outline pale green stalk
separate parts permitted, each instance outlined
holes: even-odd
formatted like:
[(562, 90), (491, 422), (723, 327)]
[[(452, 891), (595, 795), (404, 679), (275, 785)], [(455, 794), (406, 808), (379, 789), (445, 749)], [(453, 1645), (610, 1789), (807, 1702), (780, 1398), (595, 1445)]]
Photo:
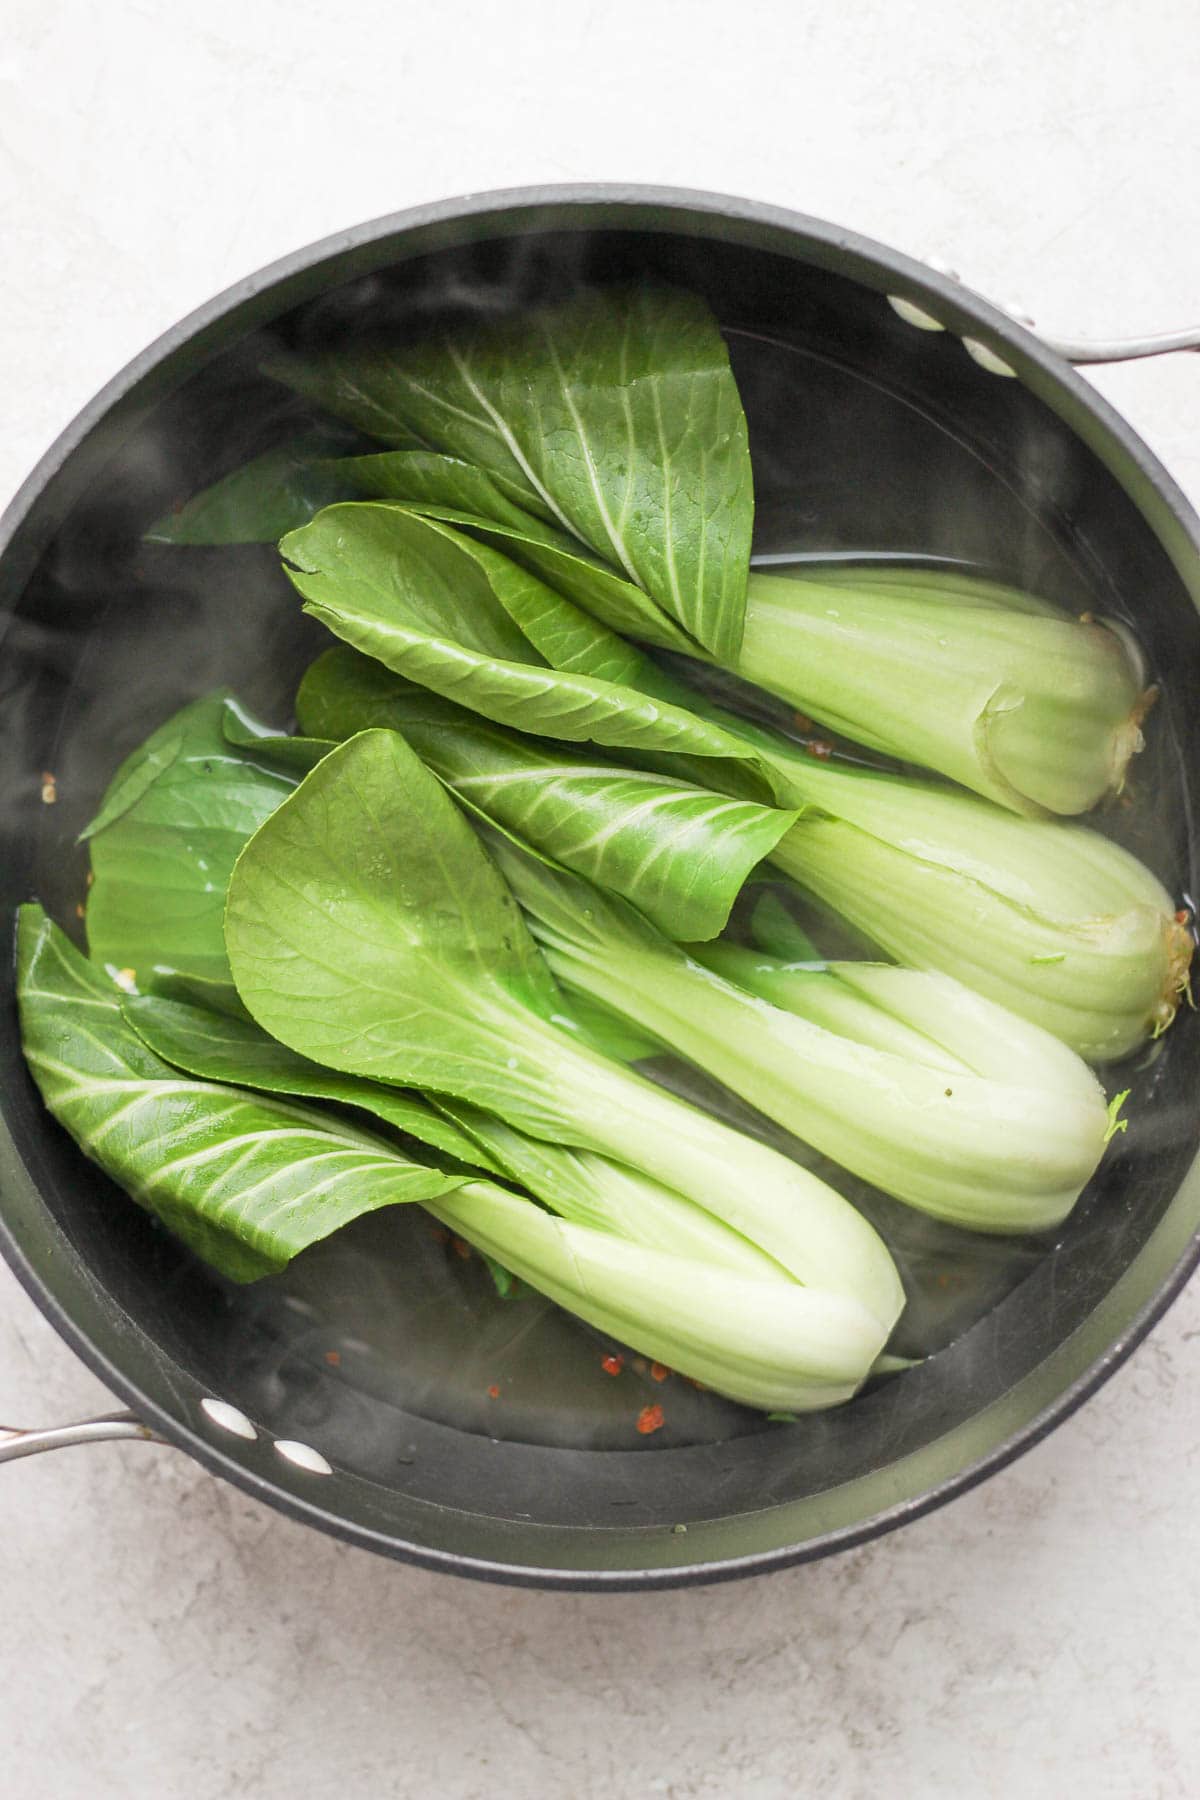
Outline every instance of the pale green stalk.
[(882, 1347), (888, 1333), (875, 1312), (848, 1293), (794, 1283), (755, 1279), (557, 1218), (487, 1183), (469, 1183), (455, 1195), (439, 1196), (428, 1208), (436, 1217), (542, 1292), (601, 1331), (738, 1401), (768, 1410), (812, 1411), (851, 1399)]
[[(734, 983), (746, 970), (733, 947), (712, 944), (697, 951), (709, 968), (661, 936), (625, 903), (596, 893), (576, 878), (497, 838), (494, 850), (555, 973), (564, 984), (620, 1011), (791, 1131), (890, 1194), (948, 1221), (994, 1232), (1041, 1230), (1062, 1221), (1099, 1162), (1109, 1131), (1104, 1092), (1082, 1062), (1054, 1038), (945, 977), (870, 965), (792, 971), (795, 994), (789, 1011)], [(745, 952), (750, 968), (767, 960)]]
[(901, 963), (948, 974), (1053, 1034), (1090, 1062), (1117, 1060), (1168, 1026), (1186, 989), (1193, 942), (1169, 895), (1149, 869), (1116, 843), (1081, 826), (1016, 817), (970, 794), (902, 777), (817, 760), (773, 738), (772, 760), (787, 776), (794, 796), (811, 807), (771, 855), (773, 864)]
[(1087, 616), (1074, 617), (1019, 590), (960, 574), (894, 568), (751, 576), (742, 646), (732, 666), (738, 674), (788, 701), (831, 731), (903, 760), (924, 765), (1019, 813), (1080, 814), (1123, 785), (1129, 758), (1142, 747), (1141, 723), (1154, 697), (1130, 637)]

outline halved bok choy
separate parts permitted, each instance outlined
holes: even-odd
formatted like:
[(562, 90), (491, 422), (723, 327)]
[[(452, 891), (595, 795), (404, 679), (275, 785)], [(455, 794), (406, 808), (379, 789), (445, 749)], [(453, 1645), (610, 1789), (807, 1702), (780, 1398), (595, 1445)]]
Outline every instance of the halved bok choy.
[(903, 1302), (899, 1282), (887, 1251), (871, 1227), (842, 1198), (790, 1160), (728, 1128), (588, 1048), (571, 1030), (560, 996), (509, 891), (459, 810), (398, 734), (374, 729), (352, 738), (326, 756), (247, 844), (233, 872), (226, 911), (226, 941), (234, 979), (249, 1013), (278, 1041), (329, 1068), (457, 1097), (498, 1116), (528, 1135), (605, 1155), (640, 1170), (737, 1232), (805, 1286), (848, 1297), (873, 1315), (886, 1336)]
[(1155, 697), (1129, 631), (1068, 613), (1022, 590), (966, 573), (901, 567), (797, 570), (787, 575), (751, 574), (742, 647), (729, 667), (832, 730), (900, 760), (926, 766), (1017, 813), (1081, 814), (1123, 786), (1129, 759), (1143, 747), (1141, 724)]
[(627, 903), (603, 894), (498, 831), (484, 834), (557, 978), (630, 1019), (780, 1124), (886, 1192), (937, 1217), (976, 1230), (1007, 1233), (1043, 1230), (1062, 1222), (1097, 1166), (1110, 1133), (1110, 1109), (1100, 1085), (1081, 1060), (1056, 1039), (945, 976), (877, 964), (787, 965), (726, 942), (696, 946), (691, 953), (666, 939)]
[[(155, 1054), (124, 1013), (122, 991), (79, 953), (36, 905), (22, 907), (19, 924), (19, 999), (25, 1056), (48, 1107), (88, 1156), (206, 1262), (235, 1282), (258, 1280), (363, 1213), (418, 1202), (443, 1223), (595, 1327), (742, 1402), (766, 1409), (808, 1410), (848, 1400), (872, 1366), (890, 1327), (851, 1293), (801, 1285), (766, 1257), (738, 1259), (734, 1233), (714, 1230), (708, 1254), (638, 1242), (603, 1223), (606, 1193), (599, 1158), (576, 1171), (576, 1187), (559, 1184), (561, 1217), (447, 1155), (436, 1112), (423, 1127), (414, 1096), (407, 1124), (438, 1146), (434, 1160), (408, 1139), (363, 1128), (326, 1106), (283, 1101), (230, 1083), (197, 1079)], [(462, 1147), (482, 1159), (484, 1153), (464, 1134)]]

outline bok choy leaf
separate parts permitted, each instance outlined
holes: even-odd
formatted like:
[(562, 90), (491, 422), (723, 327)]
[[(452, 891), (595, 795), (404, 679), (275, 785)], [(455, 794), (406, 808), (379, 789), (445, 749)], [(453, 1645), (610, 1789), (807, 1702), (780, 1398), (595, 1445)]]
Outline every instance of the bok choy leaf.
[[(507, 557), (446, 524), (386, 503), (362, 502), (328, 508), (280, 544), (290, 578), (312, 614), (345, 641), (403, 676), (496, 721), (545, 736), (733, 762), (759, 772), (761, 759), (738, 736), (674, 703), (673, 686), (640, 652)], [(769, 798), (770, 780), (760, 773), (760, 787)]]
[(379, 439), (421, 442), (481, 468), (529, 510), (578, 538), (614, 570), (647, 594), (697, 645), (722, 658), (733, 654), (740, 643), (753, 514), (752, 482), (745, 418), (723, 340), (708, 308), (698, 297), (677, 290), (616, 287), (580, 293), (557, 307), (439, 334), (401, 349), (349, 346), (317, 360), (286, 359), (267, 371)]
[(89, 1156), (203, 1259), (237, 1282), (253, 1280), (282, 1268), (299, 1252), (363, 1213), (395, 1204), (429, 1201), (468, 1180), (407, 1159), (394, 1145), (334, 1114), (250, 1094), (237, 1087), (187, 1077), (153, 1053), (122, 1016), (120, 990), (83, 957), (35, 904), (20, 908), (18, 939), (18, 997), (25, 1058), (50, 1111)]
[(149, 526), (144, 535), (149, 542), (187, 546), (275, 543), (287, 532), (303, 524), (325, 505), (354, 497), (360, 488), (345, 465), (354, 459), (339, 459), (334, 452), (355, 434), (345, 434), (341, 440), (325, 437), (305, 437), (275, 448), (239, 466)]
[(325, 653), (306, 673), (296, 701), (301, 728), (315, 738), (342, 740), (372, 726), (399, 730), (424, 761), (458, 795), (492, 819), (514, 829), (539, 848), (603, 888), (625, 896), (671, 936), (701, 940), (718, 935), (745, 880), (795, 820), (796, 814), (736, 799), (634, 767), (607, 762), (577, 749), (513, 733), (403, 680), (373, 660), (342, 646)]
[(143, 980), (157, 963), (203, 978), (228, 980), (222, 921), (225, 893), (234, 862), (245, 841), (296, 784), (294, 775), (251, 758), (228, 741), (223, 728), (228, 696), (217, 692), (186, 706), (157, 730), (121, 764), (85, 836), (89, 837), (93, 880), (85, 909), (89, 954), (94, 962)]
[(399, 1089), (324, 1068), (275, 1041), (246, 1014), (240, 1017), (185, 1001), (149, 994), (125, 999), (120, 1008), (124, 1021), (154, 1054), (174, 1067), (207, 1080), (289, 1097), (327, 1101), (364, 1110), (389, 1127), (414, 1138), (461, 1163), (502, 1173), (478, 1140), (470, 1136), (422, 1098)]

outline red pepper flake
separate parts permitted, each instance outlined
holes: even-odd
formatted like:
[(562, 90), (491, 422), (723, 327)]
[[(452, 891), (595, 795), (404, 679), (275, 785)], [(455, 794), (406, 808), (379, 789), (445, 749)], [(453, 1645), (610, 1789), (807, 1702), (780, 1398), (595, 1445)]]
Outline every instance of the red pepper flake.
[(611, 1353), (601, 1358), (601, 1368), (607, 1375), (615, 1377), (621, 1373), (624, 1365), (624, 1358), (621, 1354)]
[(796, 712), (793, 716), (793, 721), (797, 729), (803, 732), (811, 731), (813, 727), (813, 722), (811, 718), (800, 712)]
[(636, 1429), (640, 1435), (649, 1435), (661, 1429), (665, 1422), (663, 1408), (658, 1404), (645, 1406), (639, 1414), (636, 1423)]
[(821, 739), (814, 739), (806, 743), (804, 747), (807, 754), (818, 760), (829, 760), (833, 754), (833, 745), (829, 741)]
[(324, 1359), (329, 1365), (336, 1368), (340, 1366), (341, 1360), (340, 1351), (332, 1350), (325, 1352)]
[(75, 908), (76, 916), (81, 920), (85, 918), (85, 909), (82, 903), (78, 903)]
[(1184, 907), (1176, 911), (1175, 916), (1176, 922), (1182, 925), (1186, 925), (1190, 919), (1190, 911)]
[(472, 1254), (470, 1245), (463, 1239), (459, 1237), (452, 1237), (451, 1243), (454, 1252), (461, 1260), (468, 1260)]
[(41, 799), (44, 804), (54, 804), (57, 799), (57, 783), (55, 774), (44, 770), (41, 775)]
[(450, 1240), (450, 1234), (448, 1230), (439, 1224), (436, 1224), (431, 1227), (432, 1234), (435, 1240), (443, 1244), (449, 1244)]
[(498, 1384), (491, 1384), (487, 1390), (488, 1397), (493, 1400), (499, 1399), (500, 1394), (500, 1389)]
[(671, 1370), (666, 1366), (658, 1362), (653, 1362), (650, 1366), (650, 1373), (653, 1380), (659, 1383), (663, 1382), (671, 1375)]
[(695, 1378), (687, 1377), (688, 1382), (696, 1391), (705, 1392), (709, 1391), (707, 1385)]

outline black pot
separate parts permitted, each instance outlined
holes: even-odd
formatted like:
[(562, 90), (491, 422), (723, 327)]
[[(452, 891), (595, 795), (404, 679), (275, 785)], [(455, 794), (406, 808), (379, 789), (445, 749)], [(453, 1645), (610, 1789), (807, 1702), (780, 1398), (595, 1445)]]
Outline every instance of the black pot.
[[(502, 194), (420, 209), (346, 232), (245, 281), (172, 330), (101, 393), (40, 463), (0, 526), (0, 616), (4, 621), (0, 911), (38, 895), (61, 922), (73, 922), (86, 862), (74, 839), (118, 759), (175, 705), (222, 680), (283, 722), (295, 674), (315, 646), (267, 550), (177, 552), (140, 544), (143, 526), (188, 492), (294, 429), (302, 408), (256, 372), (266, 346), (317, 343), (385, 321), (404, 326), (455, 307), (501, 307), (560, 294), (576, 282), (645, 272), (703, 291), (728, 332), (752, 430), (761, 550), (850, 548), (969, 558), (1063, 601), (1127, 617), (1164, 684), (1131, 840), (1177, 892), (1196, 893), (1189, 771), (1200, 748), (1200, 643), (1198, 521), (1144, 445), (1054, 350), (946, 278), (834, 227), (745, 202), (647, 189), (570, 188)], [(916, 1225), (900, 1245), (926, 1362), (839, 1410), (781, 1427), (633, 1367), (606, 1377), (590, 1335), (536, 1300), (506, 1310), (417, 1216), (366, 1219), (274, 1281), (238, 1291), (216, 1282), (87, 1162), (46, 1114), (23, 1066), (10, 992), (0, 1017), (3, 1092), (0, 1245), (37, 1304), (133, 1413), (55, 1434), (11, 1434), (0, 1459), (89, 1435), (159, 1435), (270, 1504), (353, 1542), (436, 1568), (544, 1586), (629, 1588), (735, 1576), (812, 1558), (887, 1530), (964, 1490), (1038, 1439), (1096, 1388), (1160, 1316), (1200, 1258), (1196, 1019), (1186, 1015), (1134, 1076), (1134, 1128), (1055, 1242), (992, 1248)], [(662, 1400), (668, 1429), (642, 1440), (630, 1425), (642, 1403)]]

